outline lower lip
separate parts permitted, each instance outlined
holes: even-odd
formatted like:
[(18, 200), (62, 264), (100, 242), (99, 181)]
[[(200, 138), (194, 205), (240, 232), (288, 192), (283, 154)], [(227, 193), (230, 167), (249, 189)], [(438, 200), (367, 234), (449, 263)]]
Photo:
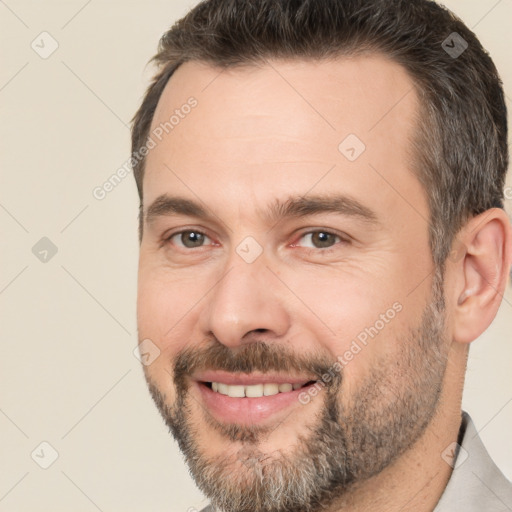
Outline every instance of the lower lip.
[(295, 405), (301, 405), (299, 401), (299, 395), (309, 389), (313, 384), (294, 390), (270, 396), (236, 398), (227, 396), (214, 391), (204, 384), (196, 382), (198, 388), (204, 403), (211, 414), (218, 420), (227, 423), (234, 423), (242, 425), (252, 425), (263, 422), (269, 418), (285, 411)]

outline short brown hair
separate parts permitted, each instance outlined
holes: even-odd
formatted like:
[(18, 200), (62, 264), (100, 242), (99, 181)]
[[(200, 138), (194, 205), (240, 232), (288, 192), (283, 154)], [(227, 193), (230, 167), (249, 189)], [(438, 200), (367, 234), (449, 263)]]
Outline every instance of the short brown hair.
[[(425, 188), (430, 208), (429, 236), (434, 262), (442, 269), (458, 231), (469, 218), (493, 207), (503, 208), (503, 192), (508, 164), (507, 117), (502, 84), (495, 66), (473, 32), (450, 11), (430, 0), (204, 0), (172, 26), (161, 38), (157, 55), (153, 59), (159, 68), (133, 121), (132, 152), (136, 151), (146, 143), (156, 107), (165, 86), (176, 69), (186, 61), (202, 61), (221, 68), (264, 63), (267, 58), (319, 59), (373, 52), (384, 54), (405, 68), (414, 82), (420, 101), (421, 116), (414, 143), (415, 162), (412, 170)], [(142, 186), (144, 171), (144, 158), (135, 162), (133, 169), (142, 205)]]

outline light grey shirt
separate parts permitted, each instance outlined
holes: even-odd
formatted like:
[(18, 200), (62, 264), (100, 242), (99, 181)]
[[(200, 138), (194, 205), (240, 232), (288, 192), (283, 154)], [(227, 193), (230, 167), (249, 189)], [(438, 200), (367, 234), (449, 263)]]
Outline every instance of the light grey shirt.
[(475, 512), (512, 512), (512, 484), (501, 472), (490, 457), (477, 433), (475, 426), (468, 414), (463, 411), (462, 422), (459, 437), (460, 448), (453, 464), (454, 469), (446, 488), (433, 512), (450, 512), (454, 511)]
[[(454, 444), (442, 453), (443, 459), (454, 468), (448, 483), (438, 503), (433, 512), (512, 512), (512, 484), (501, 472), (491, 459), (484, 446), (469, 415), (463, 411), (458, 443), (459, 442), (461, 446)], [(201, 512), (215, 512), (212, 506), (204, 508)]]

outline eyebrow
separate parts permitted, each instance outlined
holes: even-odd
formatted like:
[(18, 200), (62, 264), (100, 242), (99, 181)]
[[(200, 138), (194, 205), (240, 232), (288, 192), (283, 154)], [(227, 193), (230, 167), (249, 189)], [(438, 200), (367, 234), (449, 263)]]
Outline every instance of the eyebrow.
[(149, 206), (145, 215), (145, 221), (149, 224), (155, 219), (162, 216), (180, 215), (201, 218), (209, 218), (211, 217), (203, 207), (198, 203), (189, 199), (165, 195), (161, 195)]
[[(290, 218), (300, 218), (323, 213), (333, 213), (357, 218), (369, 224), (379, 224), (378, 218), (375, 212), (355, 199), (345, 195), (308, 195), (291, 197), (284, 201), (277, 199), (265, 209), (258, 209), (265, 221), (271, 224)], [(145, 222), (149, 224), (157, 218), (163, 216), (172, 216), (179, 215), (208, 220), (213, 220), (217, 217), (210, 213), (198, 202), (186, 198), (164, 194), (158, 197), (147, 209), (145, 216)]]
[(270, 206), (265, 216), (268, 221), (275, 223), (287, 218), (300, 218), (312, 215), (326, 213), (334, 213), (357, 218), (371, 224), (378, 224), (378, 218), (375, 212), (355, 199), (345, 195), (309, 195), (308, 197), (302, 196), (292, 197), (283, 202), (279, 200), (275, 200)]

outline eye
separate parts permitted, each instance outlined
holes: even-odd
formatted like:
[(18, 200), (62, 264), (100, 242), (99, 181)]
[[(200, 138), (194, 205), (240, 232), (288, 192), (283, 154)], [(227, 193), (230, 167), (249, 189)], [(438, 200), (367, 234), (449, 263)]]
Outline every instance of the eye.
[(307, 244), (300, 244), (306, 248), (321, 249), (328, 249), (332, 247), (337, 243), (338, 243), (344, 240), (338, 235), (325, 230), (318, 230), (303, 234), (300, 238), (300, 240), (305, 240)]
[(173, 234), (167, 238), (167, 241), (179, 247), (190, 249), (197, 248), (203, 246), (206, 241), (212, 241), (208, 236), (201, 232), (196, 230), (185, 230)]

